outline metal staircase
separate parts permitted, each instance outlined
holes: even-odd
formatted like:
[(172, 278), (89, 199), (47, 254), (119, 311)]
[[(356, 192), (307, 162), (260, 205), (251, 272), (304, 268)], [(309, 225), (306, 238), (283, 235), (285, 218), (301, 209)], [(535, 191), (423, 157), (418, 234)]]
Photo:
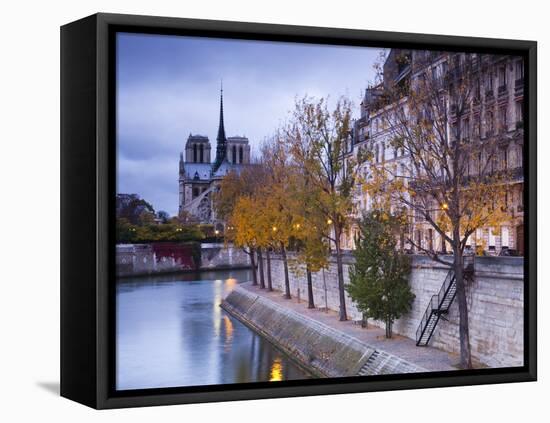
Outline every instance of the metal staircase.
[[(450, 269), (442, 285), (438, 294), (433, 295), (418, 326), (416, 333), (416, 346), (427, 346), (433, 334), (438, 323), (441, 318), (446, 319), (442, 316), (448, 313), (451, 305), (456, 295), (456, 283), (454, 270)], [(474, 269), (474, 256), (463, 257), (464, 263), (464, 277), (467, 281), (472, 277)]]

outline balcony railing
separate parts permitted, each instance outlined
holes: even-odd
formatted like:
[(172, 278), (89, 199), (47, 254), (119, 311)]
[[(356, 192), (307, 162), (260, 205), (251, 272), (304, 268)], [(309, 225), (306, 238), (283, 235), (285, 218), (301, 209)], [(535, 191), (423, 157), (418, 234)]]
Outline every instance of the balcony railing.
[(508, 94), (507, 93), (507, 87), (506, 85), (502, 85), (498, 87), (498, 95), (501, 96)]
[(485, 91), (485, 97), (488, 98), (492, 98), (494, 94), (492, 89), (489, 89)]

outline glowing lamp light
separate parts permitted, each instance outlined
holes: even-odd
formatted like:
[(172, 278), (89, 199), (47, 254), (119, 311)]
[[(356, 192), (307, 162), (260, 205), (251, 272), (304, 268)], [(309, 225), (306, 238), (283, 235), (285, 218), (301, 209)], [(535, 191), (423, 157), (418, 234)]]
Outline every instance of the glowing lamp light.
[(330, 225), (334, 222), (330, 219), (328, 219), (327, 222), (328, 225)]

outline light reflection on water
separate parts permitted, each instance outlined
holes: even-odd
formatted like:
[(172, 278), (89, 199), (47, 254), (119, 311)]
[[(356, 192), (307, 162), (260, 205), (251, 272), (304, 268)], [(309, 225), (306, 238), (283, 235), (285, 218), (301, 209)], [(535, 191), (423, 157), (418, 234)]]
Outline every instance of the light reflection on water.
[(116, 340), (117, 364), (116, 386), (118, 390), (234, 383), (239, 382), (272, 381), (308, 378), (306, 374), (275, 347), (226, 313), (219, 305), (224, 297), (240, 282), (251, 279), (249, 270), (195, 273), (193, 274), (144, 277), (121, 280), (117, 282), (117, 336)]

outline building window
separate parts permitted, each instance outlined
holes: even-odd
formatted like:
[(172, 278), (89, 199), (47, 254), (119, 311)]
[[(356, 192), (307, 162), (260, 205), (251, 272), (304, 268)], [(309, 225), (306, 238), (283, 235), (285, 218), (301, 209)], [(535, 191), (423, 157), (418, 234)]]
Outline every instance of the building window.
[(415, 237), (416, 239), (417, 251), (421, 251), (420, 250), (422, 246), (422, 233), (420, 230), (416, 230)]
[(379, 163), (379, 147), (377, 144), (375, 147), (375, 159), (376, 163)]
[(486, 94), (486, 95), (490, 96), (492, 95), (493, 85), (493, 75), (491, 71), (489, 71), (486, 76), (485, 82)]
[(516, 81), (523, 81), (524, 75), (524, 69), (523, 60), (520, 60), (516, 62), (515, 71), (515, 75)]
[(235, 145), (233, 145), (232, 148), (232, 163), (237, 163), (237, 149)]
[(481, 133), (480, 116), (478, 115), (474, 117), (474, 126), (473, 130), (474, 130), (473, 136), (477, 138), (479, 138), (481, 137)]
[(193, 198), (196, 198), (199, 194), (199, 188), (193, 188), (192, 194)]
[(509, 247), (509, 228), (505, 226), (502, 226), (501, 229), (501, 246), (502, 248)]
[(459, 129), (457, 124), (455, 123), (453, 123), (451, 127), (451, 131), (452, 137), (453, 140), (457, 140), (458, 136), (458, 131)]
[(200, 146), (200, 162), (203, 163), (204, 161), (204, 146), (202, 143)]
[(481, 95), (480, 93), (481, 89), (480, 86), (480, 82), (479, 78), (477, 78), (474, 83), (474, 101), (477, 102), (479, 101)]
[(506, 78), (506, 66), (501, 66), (499, 69), (499, 87), (506, 87), (507, 83)]
[(241, 145), (239, 148), (239, 163), (243, 164), (243, 148)]
[(521, 101), (517, 101), (515, 104), (516, 124), (517, 127), (521, 127), (523, 122), (523, 102)]
[(462, 122), (462, 132), (461, 134), (462, 140), (467, 141), (469, 140), (470, 130), (470, 123), (468, 118), (464, 118)]
[(508, 149), (505, 147), (503, 147), (501, 152), (502, 162), (502, 169), (504, 170), (508, 169)]
[(507, 122), (507, 110), (506, 106), (503, 106), (499, 108), (499, 124), (501, 131), (506, 131), (508, 127)]
[(487, 112), (486, 117), (486, 136), (491, 136), (493, 135), (494, 125), (493, 113), (491, 112)]
[(197, 144), (193, 144), (193, 162), (197, 163)]

